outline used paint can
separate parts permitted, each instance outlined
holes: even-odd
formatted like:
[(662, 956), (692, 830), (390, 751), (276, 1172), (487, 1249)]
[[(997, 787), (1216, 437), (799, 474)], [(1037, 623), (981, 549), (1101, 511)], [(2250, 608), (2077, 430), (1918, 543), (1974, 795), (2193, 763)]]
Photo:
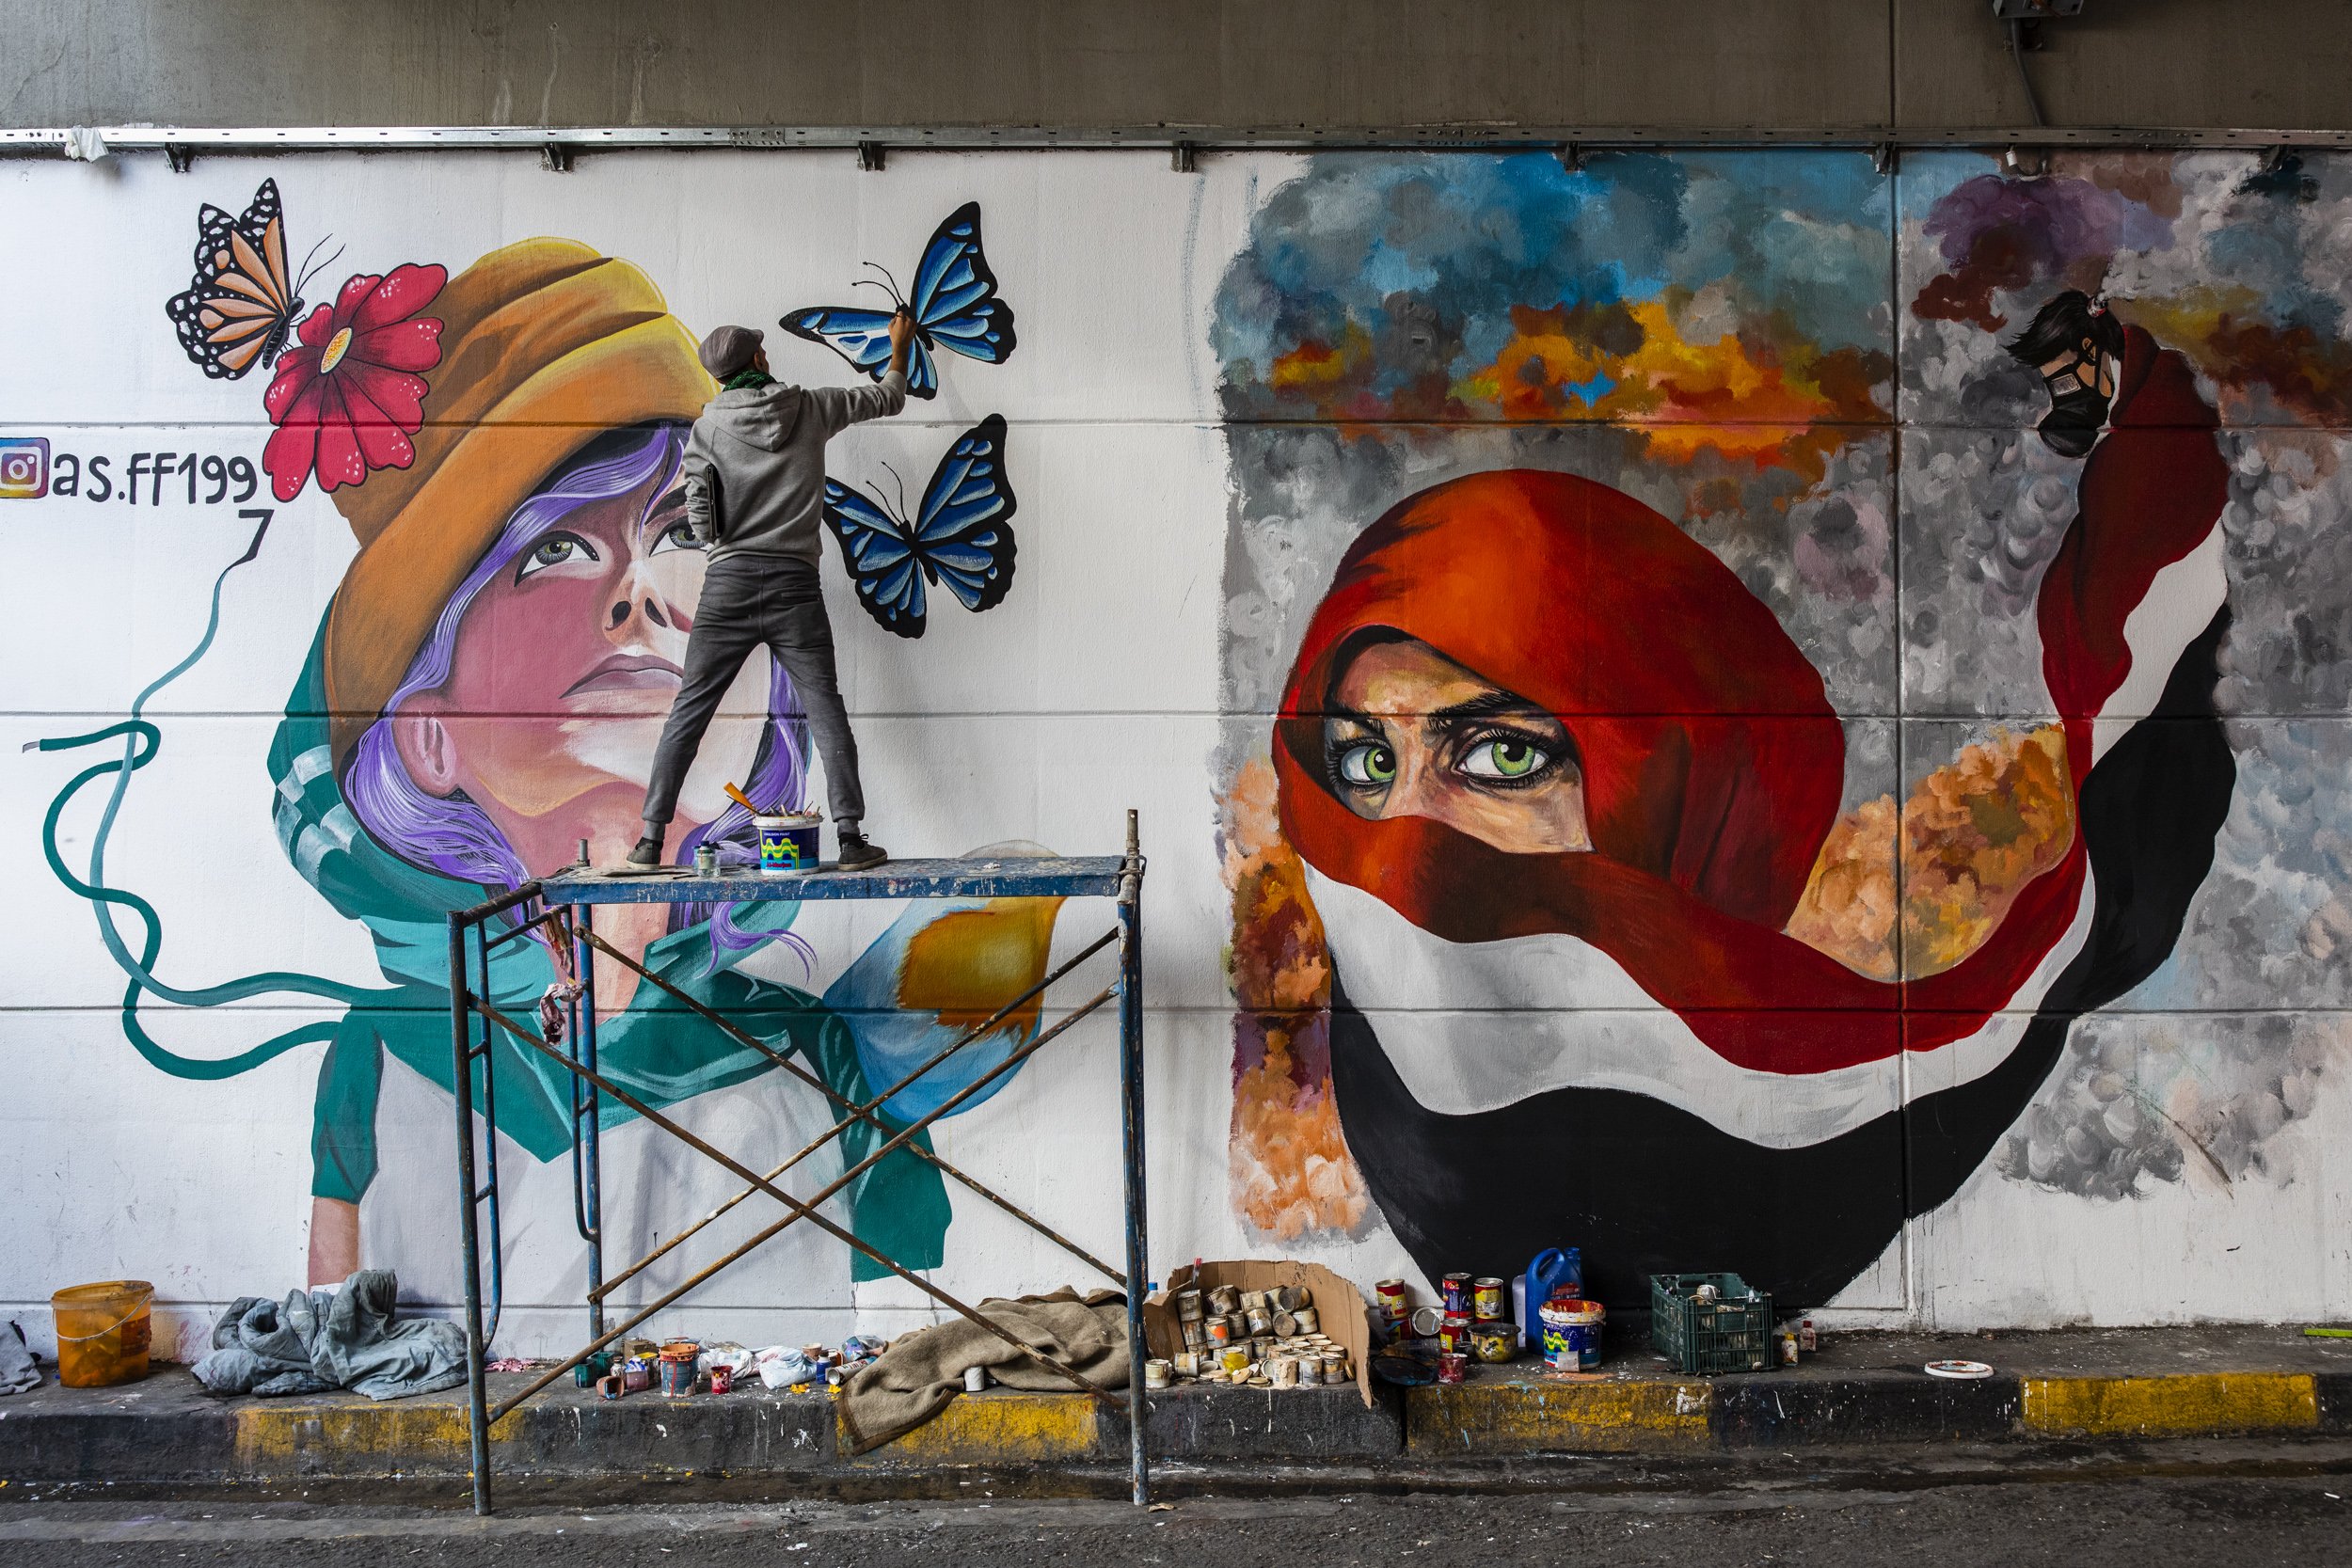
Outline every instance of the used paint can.
[(1423, 1338), (1434, 1338), (1438, 1334), (1444, 1316), (1440, 1308), (1434, 1305), (1424, 1305), (1412, 1309), (1409, 1319), (1410, 1330), (1415, 1337)]
[(1501, 1277), (1484, 1276), (1472, 1281), (1472, 1316), (1478, 1322), (1500, 1322), (1505, 1317), (1505, 1283)]
[(1204, 1304), (1202, 1294), (1199, 1290), (1177, 1291), (1175, 1301), (1179, 1322), (1199, 1322), (1204, 1318)]
[(1443, 1354), (1466, 1354), (1470, 1352), (1469, 1336), (1470, 1319), (1466, 1316), (1449, 1313), (1441, 1320), (1438, 1336), (1440, 1350)]
[(1263, 1306), (1255, 1306), (1248, 1308), (1245, 1314), (1248, 1331), (1253, 1337), (1264, 1335), (1272, 1332), (1273, 1317)]
[(1319, 1316), (1316, 1308), (1311, 1306), (1298, 1307), (1294, 1316), (1297, 1333), (1304, 1335), (1313, 1335), (1319, 1332)]
[(1278, 1338), (1288, 1338), (1296, 1337), (1300, 1331), (1294, 1313), (1277, 1308), (1272, 1317), (1272, 1331)]
[(1144, 1367), (1144, 1386), (1147, 1390), (1166, 1390), (1169, 1386), (1171, 1370), (1169, 1361), (1155, 1358), (1147, 1360)]
[(1304, 1288), (1294, 1285), (1279, 1287), (1275, 1293), (1275, 1306), (1281, 1310), (1294, 1312), (1310, 1304), (1311, 1297)]
[(1450, 1316), (1469, 1316), (1472, 1309), (1472, 1277), (1466, 1273), (1456, 1272), (1442, 1275), (1441, 1283), (1443, 1311)]
[(1210, 1310), (1218, 1315), (1230, 1315), (1240, 1309), (1240, 1293), (1237, 1288), (1230, 1286), (1212, 1287), (1208, 1293)]
[(665, 1348), (659, 1359), (662, 1392), (667, 1396), (679, 1397), (693, 1394), (696, 1383), (695, 1352), (690, 1350), (681, 1354), (671, 1348)]
[(709, 1372), (709, 1392), (714, 1395), (721, 1395), (732, 1392), (733, 1369), (725, 1363), (714, 1363)]
[(1206, 1338), (1212, 1347), (1220, 1347), (1230, 1344), (1233, 1338), (1231, 1321), (1228, 1317), (1221, 1316), (1206, 1320)]
[(818, 868), (819, 817), (812, 814), (761, 816), (755, 818), (760, 873), (774, 875), (799, 875)]
[(1438, 1381), (1440, 1385), (1454, 1386), (1465, 1383), (1470, 1356), (1462, 1354), (1442, 1353), (1438, 1361)]
[(624, 1362), (621, 1372), (623, 1391), (628, 1393), (644, 1391), (651, 1387), (653, 1380), (653, 1366), (644, 1356), (631, 1356)]
[(1298, 1363), (1295, 1358), (1285, 1355), (1279, 1355), (1271, 1358), (1267, 1364), (1269, 1379), (1275, 1387), (1295, 1387), (1298, 1384)]
[(696, 875), (701, 878), (714, 878), (718, 872), (718, 851), (714, 845), (706, 843), (697, 847), (694, 855), (694, 863)]
[(1408, 1318), (1410, 1309), (1408, 1290), (1404, 1280), (1400, 1278), (1379, 1280), (1375, 1286), (1376, 1303), (1382, 1314), (1392, 1323), (1401, 1324)]
[(984, 1366), (973, 1365), (965, 1369), (962, 1375), (964, 1391), (975, 1393), (983, 1391), (987, 1385), (988, 1374)]
[(1322, 1357), (1322, 1382), (1327, 1385), (1343, 1384), (1349, 1380), (1348, 1363), (1344, 1354), (1327, 1354)]
[(1477, 1360), (1489, 1363), (1507, 1363), (1514, 1358), (1518, 1341), (1516, 1327), (1508, 1323), (1482, 1323), (1474, 1324), (1470, 1330), (1470, 1351)]
[(1556, 1370), (1590, 1370), (1598, 1366), (1604, 1309), (1598, 1302), (1564, 1299), (1546, 1303), (1539, 1308), (1545, 1365)]
[(1233, 1346), (1226, 1349), (1221, 1354), (1221, 1365), (1228, 1373), (1245, 1371), (1251, 1364), (1251, 1356), (1248, 1347)]
[(615, 1400), (621, 1397), (624, 1391), (624, 1379), (621, 1373), (608, 1373), (596, 1380), (595, 1386), (600, 1398), (608, 1400)]
[(1176, 1354), (1172, 1360), (1172, 1370), (1178, 1375), (1185, 1377), (1198, 1377), (1201, 1370), (1201, 1358), (1197, 1352), (1188, 1350)]

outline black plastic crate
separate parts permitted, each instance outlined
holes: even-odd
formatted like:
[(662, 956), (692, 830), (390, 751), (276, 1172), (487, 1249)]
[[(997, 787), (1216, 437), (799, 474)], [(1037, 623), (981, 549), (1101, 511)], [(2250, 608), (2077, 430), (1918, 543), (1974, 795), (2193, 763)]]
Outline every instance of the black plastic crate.
[[(1683, 1373), (1708, 1374), (1772, 1370), (1779, 1367), (1772, 1297), (1751, 1290), (1737, 1274), (1653, 1274), (1651, 1344)], [(1700, 1287), (1712, 1285), (1718, 1293), (1714, 1301), (1702, 1301), (1695, 1295)]]

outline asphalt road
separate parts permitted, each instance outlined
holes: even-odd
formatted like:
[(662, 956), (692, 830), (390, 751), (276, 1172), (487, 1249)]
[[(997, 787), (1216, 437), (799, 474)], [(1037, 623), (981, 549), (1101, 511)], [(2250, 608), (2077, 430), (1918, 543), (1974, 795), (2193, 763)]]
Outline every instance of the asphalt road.
[(208, 1561), (273, 1568), (395, 1568), (402, 1562), (522, 1568), (676, 1568), (760, 1564), (764, 1568), (1039, 1568), (1044, 1564), (1157, 1563), (1212, 1568), (1331, 1568), (1429, 1562), (1471, 1568), (1523, 1564), (1832, 1564), (1851, 1568), (1993, 1563), (2002, 1568), (2352, 1563), (2352, 1481), (2340, 1474), (2255, 1478), (2205, 1475), (2020, 1484), (1974, 1482), (1908, 1490), (1614, 1492), (1503, 1496), (1366, 1495), (1186, 1498), (1147, 1513), (1109, 1501), (985, 1499), (951, 1503), (710, 1505), (515, 1511), (484, 1522), (460, 1513), (283, 1503), (121, 1504), (78, 1501), (0, 1504), (0, 1563), (9, 1568), (199, 1568)]

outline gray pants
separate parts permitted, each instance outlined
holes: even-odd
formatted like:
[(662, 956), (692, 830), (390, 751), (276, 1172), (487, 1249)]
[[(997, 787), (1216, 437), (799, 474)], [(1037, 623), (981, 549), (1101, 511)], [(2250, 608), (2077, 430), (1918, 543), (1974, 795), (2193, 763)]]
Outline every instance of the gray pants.
[(668, 823), (675, 815), (678, 792), (722, 699), (753, 650), (764, 643), (787, 673), (807, 717), (810, 731), (827, 776), (829, 812), (839, 834), (855, 833), (864, 815), (856, 747), (836, 679), (833, 640), (816, 563), (787, 558), (736, 556), (709, 564), (689, 640), (682, 684), (658, 745), (642, 816), (644, 822)]

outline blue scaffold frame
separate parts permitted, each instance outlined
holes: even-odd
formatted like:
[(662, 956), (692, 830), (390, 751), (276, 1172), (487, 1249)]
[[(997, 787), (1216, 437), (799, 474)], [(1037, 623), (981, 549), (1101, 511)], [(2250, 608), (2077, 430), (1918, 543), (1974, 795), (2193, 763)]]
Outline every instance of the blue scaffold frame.
[[(1136, 813), (1128, 811), (1123, 856), (906, 860), (854, 873), (828, 866), (803, 875), (616, 876), (576, 865), (447, 917), (472, 1484), (476, 1513), (492, 1513), (490, 1433), (495, 1421), (791, 1224), (806, 1220), (1103, 1402), (1117, 1403), (1115, 1393), (1007, 1331), (818, 1211), (826, 1199), (894, 1149), (906, 1149), (1116, 1282), (1126, 1297), (1130, 1370), (1126, 1397), (1134, 1503), (1150, 1501), (1143, 1384), (1146, 1227), (1141, 892), (1144, 870)], [(984, 1022), (968, 1029), (892, 1086), (854, 1103), (793, 1059), (661, 979), (595, 932), (594, 908), (610, 904), (1025, 897), (1111, 897), (1117, 923)], [(1114, 999), (1119, 1005), (1125, 1268), (1118, 1271), (914, 1140), (922, 1131), (1008, 1075), (1056, 1037)], [(575, 1226), (587, 1251), (588, 1344), (492, 1408), (485, 1368), (504, 1300), (492, 1046), (501, 1033), (567, 1071), (572, 1091)], [(594, 969), (599, 957), (621, 964), (735, 1039), (811, 1085), (847, 1113), (831, 1130), (763, 1177), (607, 1079), (597, 1067)], [(607, 1097), (722, 1165), (746, 1183), (744, 1191), (607, 1280), (603, 1254), (599, 1110)], [(1106, 986), (928, 1114), (907, 1122), (884, 1121), (879, 1107), (950, 1056), (989, 1035), (1064, 975), (1116, 943), (1119, 973)], [(569, 955), (578, 983), (560, 1044), (496, 1006), (473, 980), (487, 974), (492, 951), (535, 933), (555, 952)], [(785, 1216), (608, 1329), (607, 1295), (731, 1208), (761, 1192), (785, 1207)], [(783, 1171), (864, 1122), (884, 1141), (805, 1202), (775, 1183)], [(486, 1228), (489, 1253), (486, 1328), (482, 1241)]]

